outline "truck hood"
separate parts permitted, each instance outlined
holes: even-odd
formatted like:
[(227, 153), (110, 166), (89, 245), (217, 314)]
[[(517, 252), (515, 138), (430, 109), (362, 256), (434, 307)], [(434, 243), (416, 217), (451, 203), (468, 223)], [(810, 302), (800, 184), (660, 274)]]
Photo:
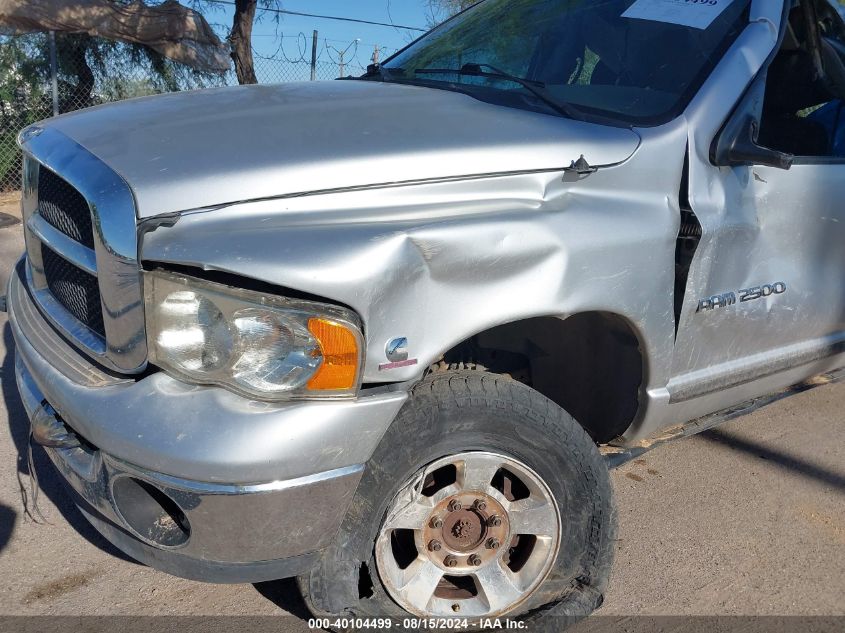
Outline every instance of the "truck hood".
[(135, 194), (139, 218), (244, 201), (366, 186), (564, 168), (583, 155), (593, 167), (616, 164), (630, 157), (639, 145), (639, 136), (631, 130), (598, 125), (489, 104), (460, 93), (413, 86), (362, 81), (330, 82), (224, 88), (135, 99), (60, 116), (42, 124), (56, 129), (96, 155), (125, 179)]

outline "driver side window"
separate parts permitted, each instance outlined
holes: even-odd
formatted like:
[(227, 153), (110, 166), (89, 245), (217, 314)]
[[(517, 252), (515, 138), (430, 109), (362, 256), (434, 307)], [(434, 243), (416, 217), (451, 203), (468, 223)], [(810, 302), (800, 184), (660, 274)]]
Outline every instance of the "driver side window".
[(813, 157), (845, 157), (845, 27), (837, 0), (803, 0), (791, 10), (786, 34), (781, 48), (768, 71), (765, 97), (758, 141), (764, 146), (798, 156)]

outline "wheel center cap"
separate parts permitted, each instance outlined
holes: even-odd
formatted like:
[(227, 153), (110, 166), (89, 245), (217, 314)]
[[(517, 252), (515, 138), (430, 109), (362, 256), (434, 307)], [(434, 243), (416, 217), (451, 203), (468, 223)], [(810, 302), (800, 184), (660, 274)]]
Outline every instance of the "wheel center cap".
[(461, 551), (468, 551), (478, 546), (483, 539), (485, 531), (483, 518), (473, 510), (462, 510), (451, 513), (444, 523), (442, 531), (442, 538), (450, 549)]
[(462, 539), (466, 539), (471, 536), (472, 526), (472, 522), (468, 520), (464, 520), (462, 519), (456, 523), (453, 527), (452, 532), (455, 537)]
[(496, 498), (481, 491), (462, 491), (438, 501), (423, 524), (417, 551), (424, 551), (429, 560), (452, 575), (465, 575), (482, 567), (500, 556), (509, 543), (510, 533), (509, 520), (506, 510)]

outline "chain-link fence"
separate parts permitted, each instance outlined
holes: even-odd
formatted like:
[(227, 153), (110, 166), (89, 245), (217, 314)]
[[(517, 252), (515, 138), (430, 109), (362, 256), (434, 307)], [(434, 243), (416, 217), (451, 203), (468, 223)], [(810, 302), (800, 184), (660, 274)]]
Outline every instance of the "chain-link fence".
[[(202, 73), (152, 54), (146, 48), (86, 36), (39, 33), (24, 36), (0, 38), (0, 193), (17, 190), (20, 186), (21, 157), (16, 142), (17, 133), (27, 125), (54, 115), (96, 105), (144, 95), (238, 84), (233, 69), (223, 75)], [(332, 80), (342, 76), (361, 75), (373, 58), (382, 58), (391, 52), (378, 47), (366, 48), (357, 41), (347, 43), (321, 40), (316, 31), (312, 35), (272, 36), (273, 47), (267, 47), (268, 41), (260, 41), (254, 51), (254, 66), (259, 83)]]

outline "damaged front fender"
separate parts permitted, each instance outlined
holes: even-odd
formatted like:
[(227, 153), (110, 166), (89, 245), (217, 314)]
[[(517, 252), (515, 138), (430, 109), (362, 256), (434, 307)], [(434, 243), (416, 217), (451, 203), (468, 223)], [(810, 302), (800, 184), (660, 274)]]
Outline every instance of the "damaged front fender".
[[(644, 334), (645, 344), (657, 353), (673, 330), (672, 299), (663, 289), (671, 286), (674, 243), (678, 225), (677, 190), (683, 158), (685, 132), (680, 124), (649, 132), (655, 139), (626, 163), (585, 174), (561, 171), (514, 174), (249, 202), (220, 209), (183, 213), (178, 220), (143, 235), (142, 260), (227, 272), (317, 296), (352, 307), (363, 320), (367, 344), (364, 383), (397, 382), (416, 379), (447, 350), (471, 336), (495, 326), (537, 316), (564, 316), (598, 309), (628, 317)], [(400, 337), (408, 340), (409, 363), (386, 364), (386, 343)], [(676, 168), (655, 173), (647, 164), (674, 151)]]

